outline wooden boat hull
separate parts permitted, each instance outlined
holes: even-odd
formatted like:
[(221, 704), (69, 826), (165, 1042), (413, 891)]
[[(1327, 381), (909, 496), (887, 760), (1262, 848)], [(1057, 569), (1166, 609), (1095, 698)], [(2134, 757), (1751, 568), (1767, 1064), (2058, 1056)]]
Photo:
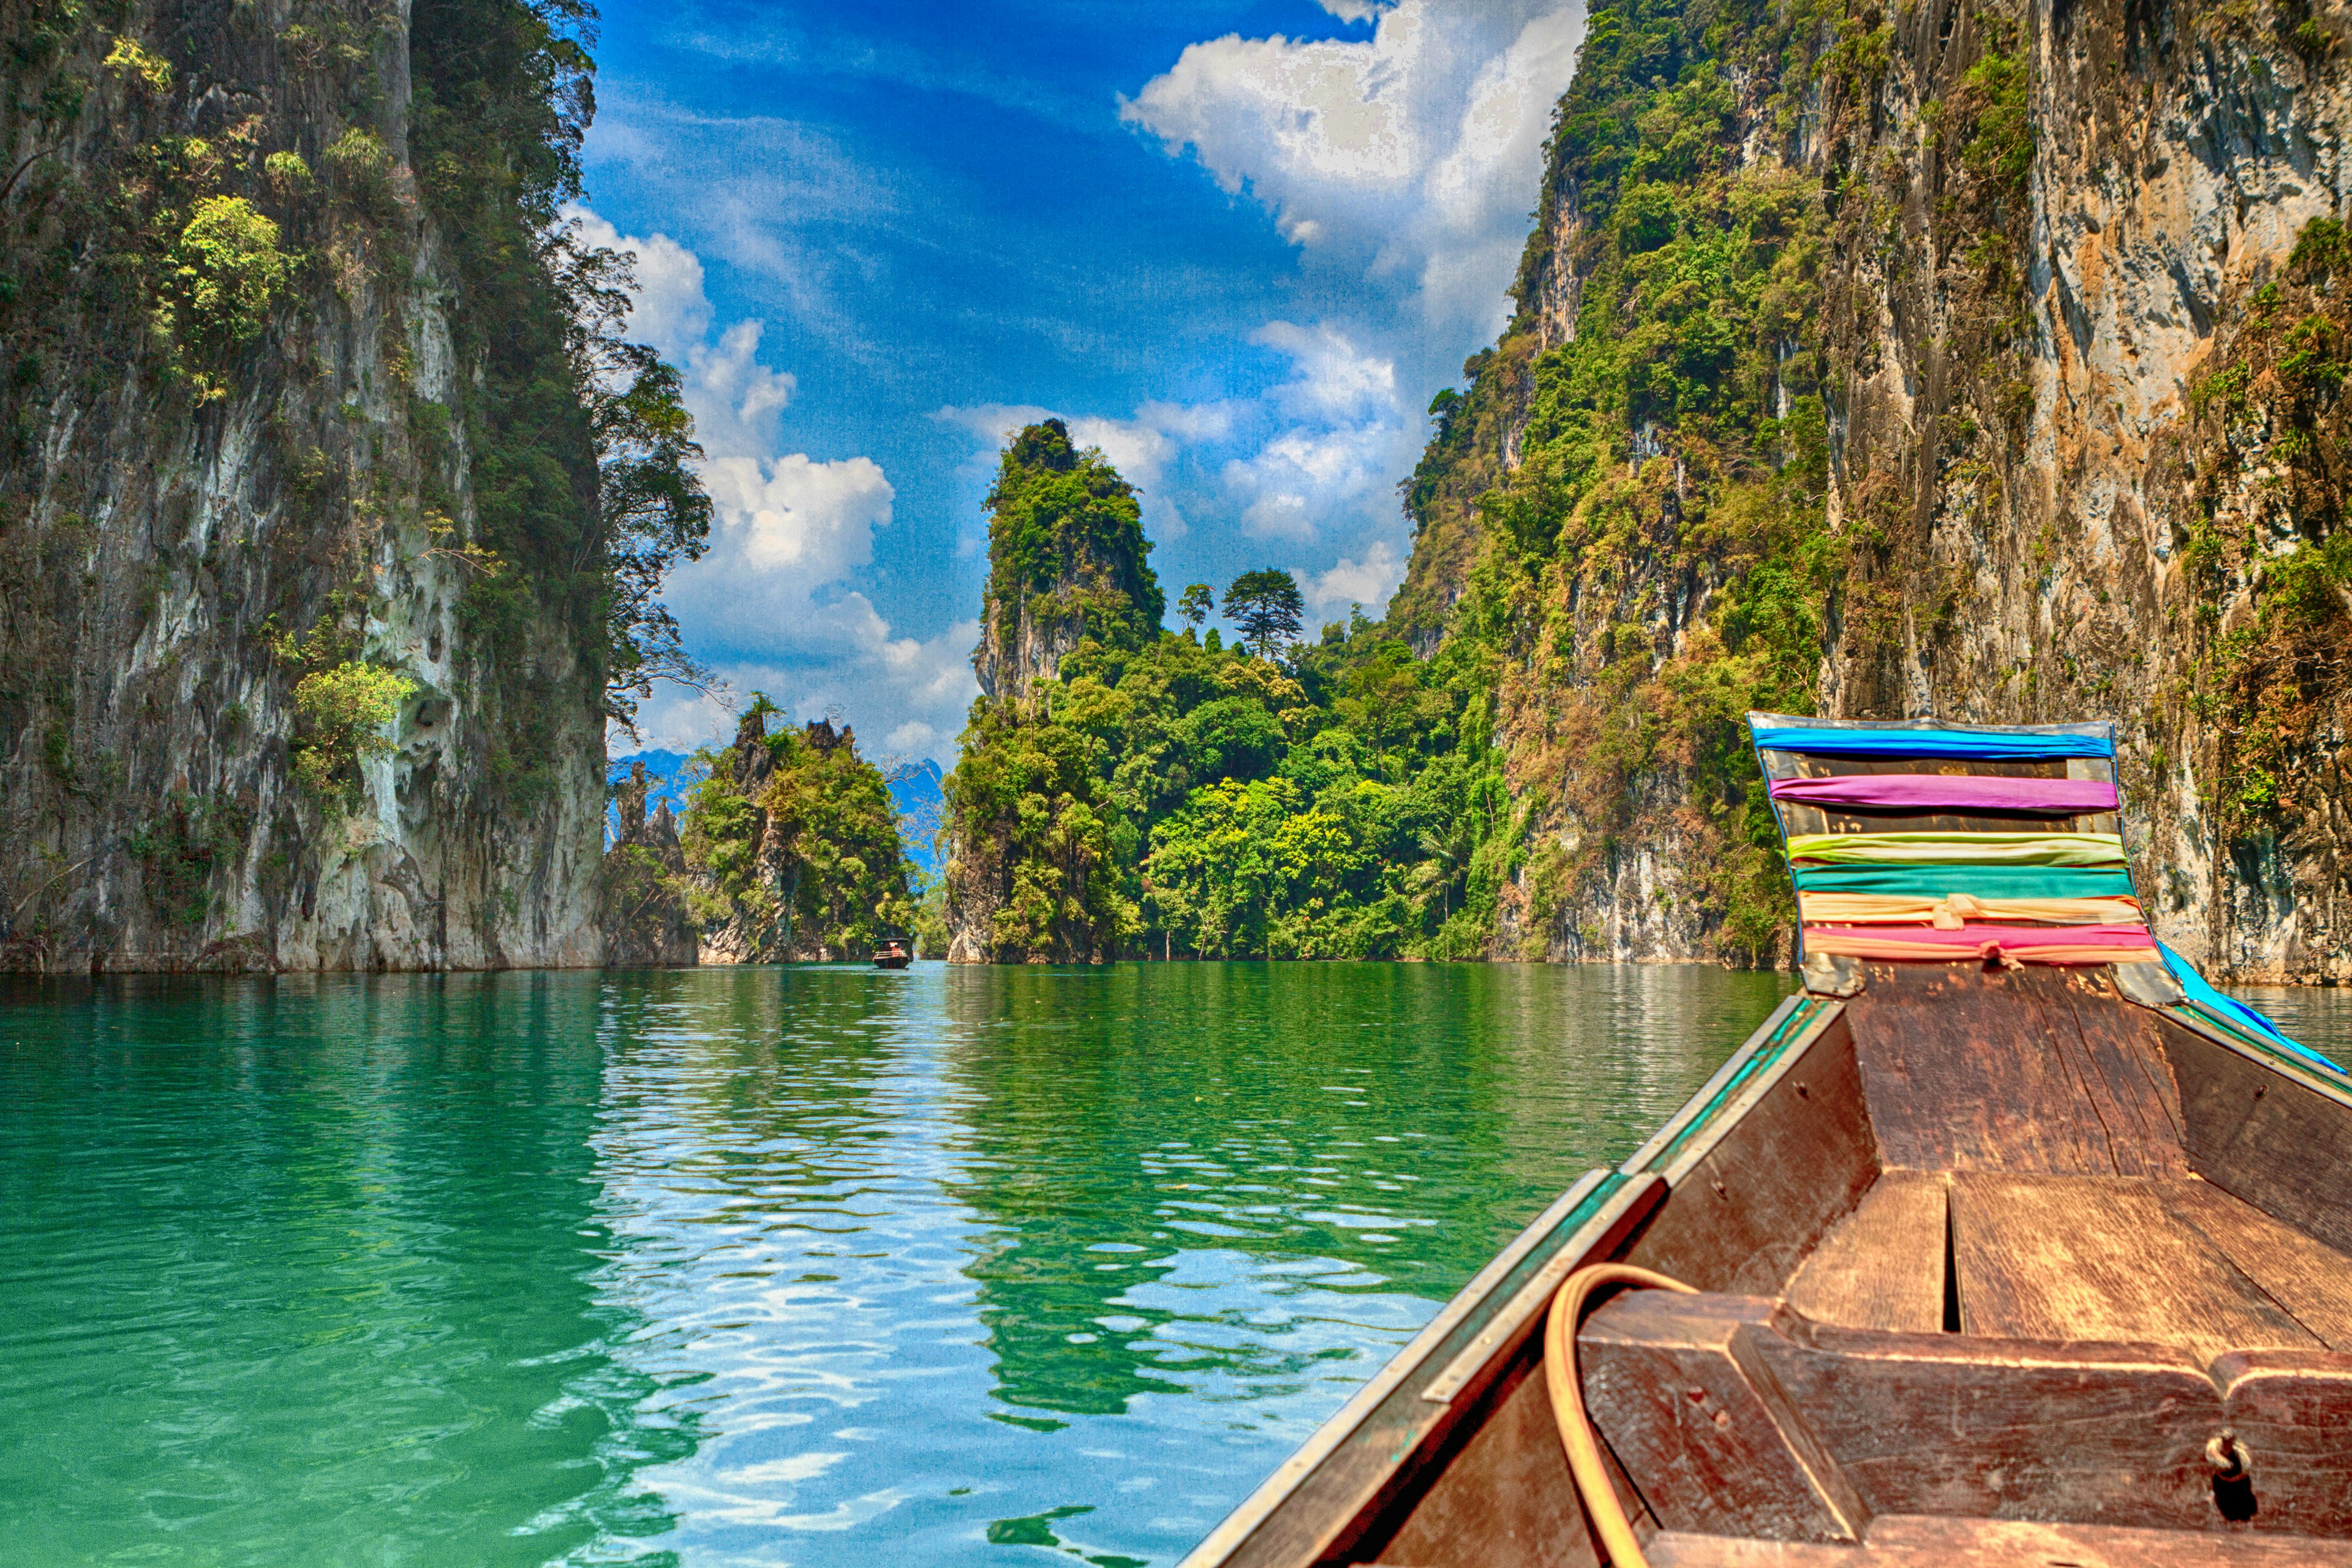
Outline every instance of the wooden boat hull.
[(881, 954), (875, 957), (873, 961), (875, 967), (885, 970), (905, 970), (911, 961), (909, 954)]
[[(1587, 1175), (1496, 1258), (1393, 1361), (1187, 1558), (1185, 1568), (1304, 1568), (1311, 1563), (1580, 1565), (1602, 1561), (1565, 1464), (1542, 1370), (1541, 1320), (1560, 1282), (1587, 1262), (1620, 1258), (1688, 1282), (1701, 1296), (1627, 1291), (1591, 1313), (1576, 1341), (1583, 1387), (1621, 1497), (1656, 1563), (1871, 1568), (1907, 1563), (2352, 1563), (2352, 1100), (2344, 1081), (2191, 1005), (2128, 966), (2033, 968), (1843, 961), (1809, 966), (1810, 990), (1794, 996), (1622, 1167)], [(2208, 1454), (2217, 1439), (2252, 1466), (2234, 1480)]]

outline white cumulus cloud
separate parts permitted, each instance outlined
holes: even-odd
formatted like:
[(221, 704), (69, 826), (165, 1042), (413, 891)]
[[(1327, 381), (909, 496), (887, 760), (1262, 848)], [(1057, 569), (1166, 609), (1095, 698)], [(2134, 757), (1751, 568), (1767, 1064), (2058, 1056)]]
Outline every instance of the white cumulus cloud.
[(1382, 605), (1403, 573), (1405, 525), (1394, 496), (1426, 438), (1419, 411), (1435, 388), (1454, 382), (1464, 359), (1498, 333), (1538, 193), (1553, 107), (1570, 81), (1586, 26), (1583, 0), (1321, 0), (1326, 12), (1363, 30), (1331, 38), (1227, 36), (1196, 42), (1120, 105), (1122, 118), (1173, 156), (1192, 158), (1222, 189), (1264, 207), (1318, 285), (1324, 315), (1265, 322), (1248, 340), (1289, 360), (1288, 375), (1248, 404), (1223, 443), (1193, 444), (1209, 480), (1181, 500), (1197, 527), (1211, 520), (1290, 552), (1303, 591), (1319, 613)]
[(1383, 8), (1343, 2), (1325, 8), (1346, 20), (1374, 23), (1370, 37), (1318, 40), (1230, 36), (1187, 46), (1172, 67), (1122, 104), (1122, 116), (1175, 153), (1189, 150), (1226, 191), (1245, 192), (1268, 208), (1286, 237), (1339, 267), (1366, 268), (1406, 281), (1421, 316), (1433, 325), (1494, 333), (1507, 308), (1501, 296), (1526, 236), (1552, 107), (1570, 81), (1585, 27), (1581, 0), (1405, 0)]
[(1405, 563), (1395, 546), (1386, 539), (1377, 539), (1357, 558), (1343, 557), (1323, 573), (1310, 574), (1294, 568), (1293, 574), (1314, 619), (1331, 619), (1353, 606), (1361, 606), (1375, 616), (1402, 579)]
[[(707, 456), (701, 472), (714, 504), (714, 526), (706, 555), (675, 569), (664, 591), (691, 648), (739, 693), (760, 689), (797, 717), (839, 708), (898, 753), (947, 758), (976, 685), (967, 662), (978, 628), (967, 621), (929, 639), (901, 636), (851, 582), (873, 562), (875, 533), (890, 525), (895, 491), (880, 465), (863, 456), (824, 460), (782, 449), (777, 420), (797, 389), (793, 376), (759, 360), (762, 323), (746, 319), (718, 329), (698, 258), (667, 236), (628, 237), (586, 208), (571, 212), (588, 243), (635, 253), (638, 286), (628, 328), (680, 368), (684, 395)], [(687, 748), (724, 731), (730, 716), (694, 692), (665, 689), (644, 706), (639, 724), (648, 744)]]

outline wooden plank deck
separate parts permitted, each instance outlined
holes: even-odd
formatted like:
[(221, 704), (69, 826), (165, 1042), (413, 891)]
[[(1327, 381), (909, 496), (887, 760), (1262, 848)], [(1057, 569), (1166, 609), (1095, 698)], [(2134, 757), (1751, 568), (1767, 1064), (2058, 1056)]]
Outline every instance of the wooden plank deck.
[(1790, 1307), (1813, 1321), (1853, 1328), (1935, 1332), (1944, 1329), (1948, 1178), (1939, 1173), (1889, 1171), (1865, 1194), (1854, 1213), (1830, 1232), (1789, 1283), (1785, 1296)]
[(2321, 1342), (2231, 1262), (2227, 1253), (2168, 1207), (2160, 1184), (2140, 1180), (1968, 1171), (1954, 1176), (1951, 1199), (1952, 1244), (1962, 1330), (1966, 1334), (2013, 1339), (2136, 1341), (2186, 1347), (2205, 1363), (2230, 1351), (2269, 1347), (2321, 1348)]
[(1653, 1568), (2342, 1568), (2352, 1562), (2352, 1551), (2342, 1542), (2276, 1536), (2221, 1536), (2103, 1526), (1889, 1516), (1875, 1521), (1869, 1540), (1860, 1546), (1748, 1541), (1665, 1531), (1645, 1546)]

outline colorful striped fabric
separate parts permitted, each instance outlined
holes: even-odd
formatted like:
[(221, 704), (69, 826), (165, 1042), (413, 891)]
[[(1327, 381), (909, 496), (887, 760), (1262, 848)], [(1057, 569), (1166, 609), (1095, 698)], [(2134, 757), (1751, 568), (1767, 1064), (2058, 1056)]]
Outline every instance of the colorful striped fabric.
[(1752, 719), (1754, 742), (1759, 749), (1786, 751), (1818, 756), (1883, 756), (1967, 760), (2037, 760), (2081, 757), (2113, 758), (2112, 735), (2044, 731), (1888, 728), (1854, 729), (1798, 725), (1758, 725)]
[(2140, 905), (2132, 898), (1980, 900), (1961, 892), (1940, 897), (1798, 892), (1801, 917), (1807, 925), (1822, 923), (1916, 924), (1923, 922), (1940, 929), (1958, 929), (1968, 921), (2009, 921), (2081, 925), (2126, 923), (2144, 920)]
[(2115, 834), (2078, 833), (1941, 833), (1903, 832), (1880, 834), (1806, 834), (1787, 836), (1786, 847), (1790, 861), (1822, 864), (1913, 865), (1960, 864), (1979, 865), (2120, 867), (2126, 864), (2120, 837)]
[(2003, 777), (1963, 774), (1856, 774), (1830, 777), (1775, 779), (1769, 785), (1771, 798), (1821, 806), (1934, 813), (2017, 813), (2054, 816), (2115, 811), (2119, 806), (2116, 788), (2111, 781)]
[[(2135, 892), (2117, 834), (1905, 833), (1789, 835), (1782, 829), (1799, 902), (1803, 951), (1877, 960), (2068, 964), (2159, 963), (2170, 970), (2189, 995), (2172, 1008), (2225, 1034), (2233, 1029), (2339, 1075), (2336, 1063), (2285, 1037), (2257, 1012), (2211, 988), (2190, 964), (2156, 942)], [(1923, 815), (2008, 812), (2056, 817), (2119, 809), (2113, 779), (2087, 780), (1907, 773), (1772, 779), (1769, 795), (1777, 803)], [(1748, 721), (1757, 747), (1814, 756), (1990, 761), (2113, 756), (2112, 729), (2103, 733), (1934, 730), (1897, 727), (1840, 728), (1774, 714), (1750, 713)]]
[[(1798, 896), (1804, 951), (1874, 959), (2093, 964), (2161, 961), (2131, 881), (2119, 834), (2068, 831), (1790, 833), (1783, 823), (1784, 843)], [(2007, 813), (2062, 819), (2114, 811), (2120, 805), (2113, 780), (1909, 772), (1771, 779), (1768, 789), (1774, 805), (1928, 816)], [(1957, 761), (2112, 759), (2112, 731), (2010, 731), (1835, 726), (1759, 714), (1749, 718), (1758, 748), (1815, 756)]]

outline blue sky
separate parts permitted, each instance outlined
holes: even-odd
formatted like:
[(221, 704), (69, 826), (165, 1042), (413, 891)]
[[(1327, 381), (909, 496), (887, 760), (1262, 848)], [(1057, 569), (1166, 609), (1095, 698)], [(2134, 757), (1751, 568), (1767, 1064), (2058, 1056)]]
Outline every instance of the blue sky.
[[(954, 760), (985, 563), (982, 499), (1003, 432), (1050, 411), (1142, 487), (1154, 563), (1170, 590), (1267, 564), (1297, 572), (1318, 620), (1384, 605), (1410, 544), (1394, 490), (1422, 447), (1427, 402), (1499, 328), (1540, 173), (1540, 142), (1582, 35), (1582, 0), (1293, 0), (1182, 5), (1061, 2), (841, 5), (624, 0), (605, 6), (583, 222), (593, 237), (639, 254), (637, 331), (684, 368), (719, 515), (709, 556), (676, 575), (669, 596), (694, 649), (743, 695), (759, 689), (800, 717), (841, 709), (870, 754)], [(646, 743), (688, 747), (728, 726), (723, 710), (674, 689), (646, 705)]]

